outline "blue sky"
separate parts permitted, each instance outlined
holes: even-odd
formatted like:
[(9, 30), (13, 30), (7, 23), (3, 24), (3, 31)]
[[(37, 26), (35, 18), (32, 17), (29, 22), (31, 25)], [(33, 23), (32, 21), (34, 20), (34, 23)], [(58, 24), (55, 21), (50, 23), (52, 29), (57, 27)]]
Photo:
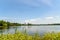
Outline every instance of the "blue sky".
[[(46, 22), (45, 21), (44, 22), (43, 21), (41, 23), (50, 23), (50, 22), (47, 22), (47, 20), (46, 19), (48, 18), (48, 19), (50, 18), (50, 19), (53, 19), (53, 18), (56, 19), (54, 22), (56, 21), (56, 22), (59, 22), (60, 19), (59, 19), (59, 16), (60, 16), (60, 0), (0, 0), (0, 18), (1, 20), (16, 21), (16, 22), (22, 22), (25, 21), (25, 22), (29, 22), (32, 23), (33, 20), (33, 23), (38, 23), (38, 19), (40, 21), (41, 18), (42, 20), (46, 20)], [(50, 21), (53, 22), (52, 20), (48, 20)], [(59, 20), (57, 20), (57, 17)], [(46, 18), (46, 19), (45, 19)]]

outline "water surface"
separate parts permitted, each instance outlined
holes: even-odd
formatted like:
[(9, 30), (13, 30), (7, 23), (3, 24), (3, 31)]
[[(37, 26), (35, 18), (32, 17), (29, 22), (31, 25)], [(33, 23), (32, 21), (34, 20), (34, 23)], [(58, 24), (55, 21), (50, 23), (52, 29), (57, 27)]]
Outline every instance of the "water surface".
[(60, 32), (60, 25), (57, 25), (53, 26), (21, 26), (11, 27), (10, 29), (0, 30), (0, 33), (5, 33), (3, 34), (11, 33), (15, 33), (16, 30), (23, 32), (25, 30), (29, 33), (36, 33), (37, 32), (41, 34), (43, 33), (50, 32), (54, 32), (52, 31), (56, 32)]

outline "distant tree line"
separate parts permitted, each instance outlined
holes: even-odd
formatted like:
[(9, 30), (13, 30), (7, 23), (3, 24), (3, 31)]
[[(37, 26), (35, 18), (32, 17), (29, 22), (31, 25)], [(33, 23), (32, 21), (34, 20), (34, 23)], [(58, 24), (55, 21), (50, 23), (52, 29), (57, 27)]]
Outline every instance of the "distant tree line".
[(0, 29), (5, 28), (9, 28), (9, 26), (20, 26), (22, 24), (17, 23), (13, 23), (6, 21), (0, 20)]
[(9, 21), (0, 20), (0, 29), (7, 28), (9, 28), (11, 26), (30, 26), (31, 24), (30, 23), (26, 24), (15, 23), (7, 22)]

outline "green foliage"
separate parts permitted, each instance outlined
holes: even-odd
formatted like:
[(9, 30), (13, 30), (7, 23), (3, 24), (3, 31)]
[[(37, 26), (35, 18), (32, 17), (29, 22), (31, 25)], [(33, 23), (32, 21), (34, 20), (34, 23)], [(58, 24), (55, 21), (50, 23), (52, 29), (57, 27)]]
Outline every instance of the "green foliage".
[(51, 32), (53, 33), (47, 33), (42, 37), (37, 33), (34, 34), (36, 35), (29, 35), (18, 31), (17, 30), (15, 34), (8, 34), (10, 33), (6, 34), (0, 34), (0, 40), (60, 40), (60, 32), (58, 33)]
[(13, 23), (6, 21), (0, 20), (0, 26), (5, 26), (5, 24), (8, 26), (17, 26), (22, 24), (17, 23)]
[(7, 23), (5, 21), (1, 20), (0, 21), (0, 29), (8, 28), (7, 27)]
[(47, 33), (42, 36), (42, 37), (37, 33), (33, 34), (35, 35), (29, 35), (18, 31), (17, 30), (15, 34), (8, 34), (10, 33), (6, 34), (0, 34), (0, 40), (60, 40), (60, 32), (58, 33), (53, 33), (55, 32), (50, 33)]
[(9, 28), (11, 26), (21, 26), (21, 24), (17, 23), (13, 23), (6, 21), (0, 20), (0, 29)]
[(60, 33), (56, 33), (52, 32), (54, 33), (47, 33), (43, 36), (42, 40), (60, 40)]
[[(0, 36), (0, 40), (34, 40), (34, 38), (35, 36), (34, 37), (31, 35), (25, 34), (17, 31), (15, 34), (8, 34), (10, 33), (6, 34), (1, 34)], [(40, 37), (37, 37), (35, 40), (36, 40), (39, 38), (40, 40)]]
[(5, 27), (5, 29), (10, 27), (13, 26), (30, 26), (33, 25), (29, 23), (27, 24), (23, 24), (17, 23), (13, 23), (6, 21), (0, 20), (0, 29), (4, 29)]
[(7, 28), (7, 24), (5, 22), (2, 27), (5, 28)]

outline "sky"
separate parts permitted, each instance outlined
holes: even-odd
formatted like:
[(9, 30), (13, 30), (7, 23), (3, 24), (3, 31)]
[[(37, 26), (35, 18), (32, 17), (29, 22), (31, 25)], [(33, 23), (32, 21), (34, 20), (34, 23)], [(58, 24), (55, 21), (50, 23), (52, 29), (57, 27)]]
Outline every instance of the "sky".
[(28, 23), (39, 24), (54, 23), (60, 23), (60, 0), (0, 0), (0, 20), (6, 20), (12, 22), (24, 23)]

